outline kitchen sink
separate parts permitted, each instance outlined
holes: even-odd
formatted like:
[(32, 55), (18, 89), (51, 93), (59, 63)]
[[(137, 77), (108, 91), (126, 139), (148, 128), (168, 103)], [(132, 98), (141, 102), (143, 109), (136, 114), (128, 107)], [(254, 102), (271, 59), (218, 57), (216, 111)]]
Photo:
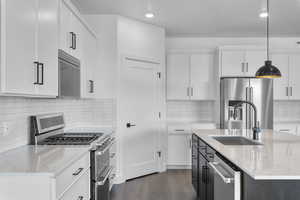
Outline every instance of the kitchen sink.
[(255, 141), (252, 140), (241, 136), (213, 136), (211, 137), (224, 145), (262, 145), (262, 143)]

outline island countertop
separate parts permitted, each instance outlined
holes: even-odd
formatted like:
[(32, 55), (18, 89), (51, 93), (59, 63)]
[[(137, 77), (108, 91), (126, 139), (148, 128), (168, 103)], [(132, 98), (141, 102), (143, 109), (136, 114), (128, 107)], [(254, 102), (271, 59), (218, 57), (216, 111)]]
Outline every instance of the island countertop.
[(21, 175), (19, 174), (28, 175), (40, 175), (55, 176), (78, 160), (83, 156), (89, 153), (90, 147), (86, 146), (78, 146), (74, 147), (65, 145), (26, 145), (21, 147), (4, 152), (0, 154), (0, 176)]
[(199, 129), (195, 129), (191, 131), (199, 137), (210, 146), (246, 173), (255, 180), (300, 180), (300, 136), (291, 135), (291, 134), (277, 132), (272, 130), (262, 130), (261, 134), (261, 138), (260, 142), (264, 145), (224, 145), (211, 137), (212, 136), (243, 136), (251, 138), (251, 130), (244, 130), (239, 132), (220, 129), (207, 130)]

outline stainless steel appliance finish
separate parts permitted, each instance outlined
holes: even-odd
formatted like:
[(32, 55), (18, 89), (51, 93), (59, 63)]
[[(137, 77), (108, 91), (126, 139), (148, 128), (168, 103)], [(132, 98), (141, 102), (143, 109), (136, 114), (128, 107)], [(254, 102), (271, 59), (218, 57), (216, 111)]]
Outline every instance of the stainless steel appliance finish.
[(209, 162), (208, 167), (209, 167), (209, 171), (213, 172), (213, 180), (212, 180), (214, 184), (213, 194), (214, 200), (241, 200), (241, 172), (233, 168), (219, 157), (219, 156), (216, 155), (213, 162)]
[(114, 142), (114, 141), (115, 140), (110, 138), (109, 140), (105, 140), (100, 144), (97, 145), (97, 148), (91, 151), (91, 200), (109, 200), (110, 198), (109, 194), (110, 186), (109, 178), (111, 173), (112, 173), (113, 167), (110, 166), (110, 149)]
[(257, 119), (262, 129), (273, 129), (273, 79), (260, 79), (252, 77), (222, 77), (220, 85), (220, 128), (227, 129), (249, 129), (254, 126), (254, 114), (252, 110), (249, 105), (244, 105), (237, 109), (229, 106), (229, 100), (240, 100), (252, 102), (257, 108)]
[(80, 98), (80, 61), (76, 58), (72, 56), (61, 50), (60, 49), (58, 53), (59, 67), (59, 97), (62, 98)]
[(110, 149), (114, 142), (114, 139), (109, 136), (102, 133), (65, 133), (64, 130), (65, 125), (64, 122), (64, 118), (62, 113), (56, 113), (54, 114), (49, 114), (33, 116), (31, 118), (31, 144), (40, 145), (86, 145), (90, 146), (91, 180), (90, 184), (91, 192), (91, 200), (109, 200), (109, 191), (110, 187), (109, 178), (113, 168), (110, 165)]

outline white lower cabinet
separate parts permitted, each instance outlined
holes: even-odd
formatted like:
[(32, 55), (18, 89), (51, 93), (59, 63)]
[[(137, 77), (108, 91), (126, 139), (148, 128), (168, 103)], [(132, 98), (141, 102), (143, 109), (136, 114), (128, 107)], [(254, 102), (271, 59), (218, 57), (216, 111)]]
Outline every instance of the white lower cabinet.
[(168, 168), (190, 168), (191, 164), (191, 134), (172, 134), (168, 136)]
[(71, 186), (80, 179), (81, 179), (84, 173), (88, 171), (89, 171), (90, 166), (89, 161), (90, 157), (89, 154), (87, 154), (72, 165), (67, 168), (61, 173), (56, 177), (56, 192), (57, 198), (58, 198), (67, 191), (70, 186)]
[(61, 200), (90, 200), (90, 171), (88, 170), (82, 175), (78, 181), (74, 183), (68, 191), (62, 196)]

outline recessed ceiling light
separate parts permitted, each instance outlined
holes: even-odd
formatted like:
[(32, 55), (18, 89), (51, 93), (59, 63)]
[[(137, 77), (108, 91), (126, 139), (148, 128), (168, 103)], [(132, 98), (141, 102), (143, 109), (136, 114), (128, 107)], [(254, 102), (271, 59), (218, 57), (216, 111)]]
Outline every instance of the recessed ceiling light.
[(260, 18), (266, 18), (270, 15), (267, 14), (269, 13), (265, 11), (263, 13), (262, 11), (259, 15)]
[(145, 17), (150, 19), (155, 17), (154, 13), (149, 12), (145, 14)]

